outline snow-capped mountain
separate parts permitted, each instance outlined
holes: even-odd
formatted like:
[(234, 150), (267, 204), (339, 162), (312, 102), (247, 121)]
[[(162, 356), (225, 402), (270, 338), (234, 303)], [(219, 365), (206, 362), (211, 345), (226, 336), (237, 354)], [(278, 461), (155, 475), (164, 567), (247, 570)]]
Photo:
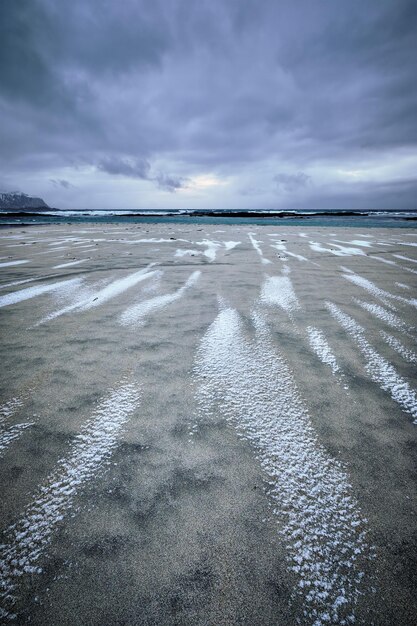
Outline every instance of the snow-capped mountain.
[(30, 209), (28, 208), (39, 209), (39, 208), (48, 209), (49, 208), (47, 204), (40, 198), (30, 196), (26, 194), (19, 192), (16, 191), (12, 192), (0, 192), (0, 209)]

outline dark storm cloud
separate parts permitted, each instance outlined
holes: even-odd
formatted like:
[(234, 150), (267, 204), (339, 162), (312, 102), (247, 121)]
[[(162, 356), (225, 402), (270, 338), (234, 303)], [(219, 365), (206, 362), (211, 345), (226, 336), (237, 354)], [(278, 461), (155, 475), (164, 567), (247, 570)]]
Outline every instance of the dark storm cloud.
[(186, 179), (202, 170), (237, 175), (242, 169), (270, 161), (272, 169), (287, 172), (274, 182), (287, 191), (315, 188), (298, 175), (317, 163), (377, 159), (384, 150), (415, 150), (417, 139), (415, 104), (417, 96), (415, 61), (417, 57), (416, 4), (412, 1), (344, 2), (272, 0), (153, 1), (137, 0), (74, 0), (64, 3), (53, 0), (1, 0), (0, 5), (0, 118), (1, 130), (0, 163), (4, 172), (24, 177), (31, 171), (44, 172), (48, 181), (54, 167), (82, 167), (88, 164), (111, 176), (150, 180), (159, 188), (170, 191), (184, 187)]
[(118, 157), (106, 157), (97, 163), (97, 169), (110, 174), (123, 176), (125, 177), (151, 181), (155, 182), (160, 189), (171, 192), (184, 187), (186, 181), (182, 178), (174, 177), (159, 171), (155, 176), (151, 172), (151, 167), (148, 161), (142, 159), (126, 157), (122, 158)]
[(150, 163), (143, 159), (124, 157), (126, 158), (114, 157), (107, 157), (97, 163), (97, 167), (98, 169), (111, 174), (120, 175), (128, 177), (143, 179), (149, 179)]

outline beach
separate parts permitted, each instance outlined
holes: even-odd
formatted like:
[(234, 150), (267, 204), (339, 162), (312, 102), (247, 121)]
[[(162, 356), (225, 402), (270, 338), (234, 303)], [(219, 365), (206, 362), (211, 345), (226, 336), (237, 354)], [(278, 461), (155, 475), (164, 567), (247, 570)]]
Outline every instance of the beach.
[(0, 318), (1, 330), (0, 447), (2, 510), (1, 566), (2, 614), (5, 623), (114, 625), (119, 624), (253, 625), (338, 624), (414, 625), (417, 619), (416, 452), (417, 435), (416, 340), (417, 230), (410, 228), (326, 228), (261, 225), (190, 224), (77, 224), (3, 228), (0, 233)]

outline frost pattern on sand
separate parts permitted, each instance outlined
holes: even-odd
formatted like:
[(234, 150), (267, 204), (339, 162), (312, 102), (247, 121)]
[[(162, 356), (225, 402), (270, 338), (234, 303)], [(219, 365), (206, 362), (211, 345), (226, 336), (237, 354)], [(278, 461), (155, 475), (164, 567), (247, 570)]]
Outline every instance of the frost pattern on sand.
[(270, 305), (277, 305), (283, 309), (288, 313), (292, 313), (295, 309), (300, 309), (300, 305), (293, 288), (291, 280), (288, 276), (274, 276), (266, 279), (262, 287), (260, 298), (263, 303)]
[(9, 400), (0, 406), (0, 424), (6, 419), (10, 417), (23, 406), (24, 402), (22, 398), (14, 397)]
[(155, 264), (153, 263), (145, 268), (123, 278), (114, 281), (98, 291), (90, 293), (87, 297), (83, 294), (81, 298), (74, 303), (48, 315), (39, 322), (38, 325), (54, 319), (59, 316), (72, 311), (85, 311), (98, 306), (119, 295), (128, 289), (134, 286), (140, 282), (152, 276), (154, 276), (155, 272), (148, 272), (148, 268)]
[(408, 327), (403, 321), (400, 317), (390, 311), (379, 305), (372, 303), (365, 302), (354, 297), (354, 302), (376, 317), (380, 319), (388, 325), (404, 332), (408, 331)]
[(207, 258), (208, 258), (209, 262), (213, 262), (215, 261), (218, 249), (221, 247), (221, 244), (217, 242), (209, 240), (204, 240), (200, 242), (195, 242), (195, 245), (203, 246), (207, 248), (206, 249), (202, 254)]
[(249, 233), (248, 236), (254, 249), (255, 249), (259, 256), (263, 264), (271, 264), (272, 262), (264, 257), (263, 254), (262, 250), (259, 245), (259, 242), (255, 239), (251, 233)]
[(0, 268), (10, 266), (14, 266), (28, 263), (30, 261), (28, 260), (18, 260), (16, 261), (12, 261), (0, 263)]
[(388, 300), (391, 299), (406, 303), (416, 307), (417, 305), (417, 299), (408, 299), (401, 296), (397, 296), (377, 287), (376, 285), (369, 280), (357, 274), (353, 273), (348, 274), (343, 274), (343, 277), (358, 286), (366, 290), (374, 296), (382, 301), (386, 304), (390, 305), (389, 304)]
[(87, 259), (83, 259), (81, 260), (73, 261), (66, 263), (61, 264), (54, 266), (53, 265), (53, 269), (60, 269), (72, 266), (78, 265), (85, 262), (86, 260)]
[(412, 415), (414, 423), (417, 424), (417, 397), (415, 392), (403, 378), (398, 374), (393, 365), (385, 359), (370, 345), (365, 336), (365, 329), (358, 324), (353, 318), (343, 312), (334, 303), (326, 302), (326, 306), (334, 318), (355, 341), (366, 360), (366, 369), (372, 380), (378, 384), (383, 390), (389, 392), (392, 399), (400, 405), (403, 410)]
[(174, 292), (170, 294), (166, 294), (146, 300), (130, 307), (120, 316), (119, 320), (122, 325), (139, 324), (143, 324), (145, 317), (159, 309), (163, 308), (181, 298), (185, 291), (196, 283), (202, 273), (199, 271), (195, 271), (190, 276), (184, 285)]
[(372, 247), (373, 243), (368, 241), (358, 240), (345, 241), (343, 240), (334, 239), (333, 241), (338, 243), (347, 244), (355, 246), (366, 247)]
[[(361, 255), (365, 255), (364, 251), (358, 248), (352, 247), (348, 247), (342, 246), (335, 244), (333, 248), (326, 248), (320, 243), (312, 241), (309, 241), (309, 243), (311, 250), (319, 252), (324, 252), (332, 254), (336, 256), (344, 256)], [(334, 247), (339, 248), (337, 251)]]
[(417, 363), (417, 354), (411, 350), (407, 348), (396, 338), (385, 331), (381, 330), (380, 334), (386, 342), (391, 348), (397, 352), (408, 362), (413, 363)]
[(118, 438), (123, 426), (138, 405), (140, 397), (139, 391), (133, 384), (126, 382), (110, 393), (109, 397), (100, 403), (89, 422), (83, 427), (81, 432), (74, 440), (69, 455), (60, 461), (57, 468), (51, 475), (19, 520), (5, 531), (1, 549), (0, 566), (0, 584), (2, 604), (0, 616), (13, 618), (13, 606), (19, 581), (24, 574), (40, 573), (41, 569), (38, 562), (52, 539), (56, 527), (71, 508), (75, 497), (83, 484), (92, 479), (116, 446)]
[(391, 260), (382, 257), (376, 256), (372, 256), (372, 258), (379, 261), (392, 266), (395, 266), (400, 269), (400, 270), (409, 272), (415, 274), (417, 274), (417, 270), (415, 270), (399, 264)]
[(270, 496), (288, 552), (289, 566), (298, 578), (297, 592), (304, 599), (305, 619), (317, 626), (332, 623), (341, 625), (354, 622), (354, 606), (361, 592), (363, 575), (358, 562), (369, 552), (365, 540), (364, 523), (346, 475), (341, 464), (330, 457), (318, 441), (287, 364), (274, 350), (262, 316), (256, 312), (253, 317), (257, 336), (251, 341), (245, 338), (239, 314), (234, 309), (228, 308), (221, 311), (202, 339), (196, 358), (195, 373), (199, 382), (199, 399), (202, 415), (209, 419), (216, 407), (220, 407), (224, 415), (255, 448), (263, 470), (268, 478)]
[(177, 249), (174, 256), (176, 257), (193, 256), (197, 256), (201, 254), (203, 254), (199, 251), (194, 249)]
[(17, 303), (46, 293), (81, 285), (82, 279), (78, 278), (68, 280), (26, 288), (0, 297), (0, 307), (2, 307)]
[(417, 259), (413, 259), (409, 257), (398, 254), (393, 254), (394, 257), (403, 260), (408, 261), (413, 263), (417, 263)]
[(0, 285), (0, 289), (3, 289), (8, 287), (15, 286), (22, 284), (23, 284), (37, 280), (36, 278), (29, 278), (31, 279), (27, 279), (10, 282), (2, 285)]
[(316, 328), (309, 326), (307, 329), (310, 345), (315, 353), (322, 362), (330, 367), (333, 374), (340, 372), (340, 369), (335, 356), (331, 350), (330, 346), (323, 332)]
[(0, 458), (2, 458), (4, 452), (7, 447), (15, 440), (20, 437), (24, 430), (33, 425), (33, 422), (26, 423), (21, 423), (13, 425), (6, 429), (0, 431)]
[(286, 253), (287, 255), (295, 258), (300, 261), (304, 262), (305, 261), (309, 262), (309, 260), (305, 257), (301, 255), (291, 252), (287, 250)]

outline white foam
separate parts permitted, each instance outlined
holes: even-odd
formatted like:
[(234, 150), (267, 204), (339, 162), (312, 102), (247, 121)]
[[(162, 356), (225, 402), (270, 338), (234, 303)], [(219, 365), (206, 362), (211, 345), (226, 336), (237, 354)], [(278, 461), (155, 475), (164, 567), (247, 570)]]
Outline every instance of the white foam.
[(293, 288), (291, 280), (288, 276), (280, 276), (276, 277), (267, 277), (262, 287), (260, 298), (263, 303), (270, 305), (276, 305), (283, 309), (288, 313), (290, 313), (301, 308)]
[(78, 265), (83, 263), (87, 260), (85, 259), (81, 259), (83, 260), (79, 260), (61, 264), (55, 266), (54, 265), (52, 269), (61, 269), (69, 267)]
[(130, 307), (120, 316), (119, 320), (122, 325), (139, 325), (144, 323), (146, 317), (158, 310), (165, 307), (181, 298), (185, 291), (194, 285), (200, 277), (201, 273), (200, 271), (195, 271), (190, 276), (184, 285), (176, 291), (172, 293), (154, 297), (150, 299), (138, 303)]
[(332, 458), (318, 441), (309, 415), (302, 402), (289, 367), (273, 347), (264, 320), (258, 312), (253, 315), (256, 332), (255, 340), (248, 340), (245, 336), (240, 316), (234, 309), (227, 308), (221, 311), (202, 339), (196, 358), (195, 374), (199, 383), (199, 399), (202, 419), (209, 420), (216, 416), (215, 409), (219, 408), (223, 417), (234, 425), (240, 434), (253, 445), (269, 486), (268, 493), (288, 555), (289, 567), (299, 580), (295, 593), (301, 596), (304, 608), (304, 622), (318, 626), (327, 622), (341, 624), (354, 622), (355, 605), (365, 586), (359, 562), (370, 554), (365, 541), (364, 522), (346, 473), (340, 463)]
[(340, 370), (338, 363), (323, 332), (316, 328), (309, 326), (307, 329), (310, 345), (311, 347), (322, 363), (329, 366), (333, 374), (337, 374)]
[(132, 383), (124, 383), (99, 404), (90, 420), (76, 437), (67, 456), (60, 460), (56, 469), (45, 482), (18, 521), (5, 531), (1, 548), (0, 571), (0, 582), (3, 617), (13, 618), (13, 606), (19, 584), (24, 582), (23, 575), (41, 573), (39, 561), (44, 554), (60, 522), (71, 509), (76, 496), (85, 483), (92, 480), (116, 447), (122, 428), (138, 406), (140, 395), (138, 390)]
[(17, 261), (12, 261), (0, 263), (0, 268), (5, 267), (12, 266), (16, 266), (24, 264), (29, 263), (29, 260), (15, 260)]
[(408, 362), (413, 363), (417, 363), (417, 354), (403, 345), (398, 339), (382, 330), (381, 329), (380, 333), (383, 338), (388, 344), (391, 348), (397, 352)]
[(0, 307), (11, 305), (22, 301), (36, 297), (43, 294), (71, 287), (79, 286), (82, 282), (81, 277), (72, 279), (30, 287), (25, 289), (13, 292), (0, 297)]
[(399, 282), (395, 282), (395, 285), (403, 289), (410, 290), (410, 286), (406, 284)]
[(358, 324), (353, 318), (343, 312), (333, 303), (327, 301), (326, 305), (331, 314), (355, 341), (366, 360), (366, 369), (372, 380), (378, 384), (381, 389), (390, 393), (392, 399), (399, 404), (404, 411), (411, 414), (417, 425), (417, 397), (415, 392), (403, 378), (398, 374), (393, 365), (385, 359), (370, 345), (365, 336), (365, 329)]

